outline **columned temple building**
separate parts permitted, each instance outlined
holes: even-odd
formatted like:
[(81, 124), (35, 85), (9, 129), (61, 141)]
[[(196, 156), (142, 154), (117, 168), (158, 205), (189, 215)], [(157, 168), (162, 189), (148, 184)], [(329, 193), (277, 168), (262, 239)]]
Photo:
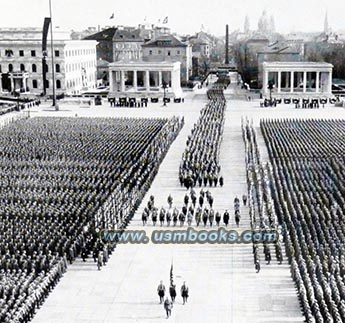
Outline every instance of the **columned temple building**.
[(162, 97), (166, 91), (166, 97), (181, 97), (182, 93), (180, 82), (180, 62), (156, 62), (132, 61), (124, 62), (122, 61), (109, 64), (109, 80), (110, 86), (109, 97)]
[(265, 62), (262, 64), (263, 70), (263, 85), (262, 92), (265, 97), (269, 96), (269, 83), (273, 84), (272, 94), (276, 97), (332, 97), (332, 73), (333, 65), (328, 63), (320, 62)]

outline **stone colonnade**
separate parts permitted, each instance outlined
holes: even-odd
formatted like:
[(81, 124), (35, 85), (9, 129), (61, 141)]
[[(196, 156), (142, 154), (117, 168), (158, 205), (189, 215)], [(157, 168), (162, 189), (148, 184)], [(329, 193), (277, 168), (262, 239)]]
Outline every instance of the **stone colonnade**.
[(263, 65), (263, 94), (266, 95), (269, 93), (269, 82), (273, 82), (274, 86), (273, 93), (281, 95), (286, 94), (293, 95), (291, 94), (308, 95), (332, 95), (332, 71), (333, 65), (327, 63), (301, 62), (265, 62)]
[[(180, 63), (176, 62), (172, 63), (168, 62), (161, 62), (157, 63), (147, 62), (117, 62), (109, 64), (109, 73), (110, 93), (120, 92), (123, 93), (128, 91), (135, 92), (141, 91), (148, 92), (155, 90), (157, 93), (157, 88), (163, 90), (163, 83), (165, 83), (173, 92), (181, 89), (180, 84)], [(131, 86), (126, 86), (126, 80), (130, 81)]]

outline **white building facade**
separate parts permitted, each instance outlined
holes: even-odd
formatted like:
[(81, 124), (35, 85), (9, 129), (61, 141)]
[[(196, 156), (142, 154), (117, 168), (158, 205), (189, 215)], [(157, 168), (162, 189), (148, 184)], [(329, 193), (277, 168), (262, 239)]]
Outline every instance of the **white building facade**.
[(262, 64), (263, 68), (263, 86), (262, 91), (264, 96), (269, 96), (269, 83), (273, 84), (273, 92), (275, 96), (285, 97), (283, 96), (294, 97), (332, 97), (332, 75), (333, 65), (325, 62), (265, 62)]
[[(43, 93), (43, 74), (42, 29), (36, 28), (8, 28), (4, 29), (0, 29), (0, 92), (20, 92), (31, 93), (39, 95)], [(69, 40), (69, 33), (54, 31), (54, 56), (55, 88), (57, 94), (79, 94), (85, 90), (95, 88), (96, 84), (96, 46), (97, 42), (92, 40)], [(48, 39), (46, 63), (47, 67), (46, 84), (46, 93), (51, 96), (53, 89), (52, 78), (52, 59), (50, 42)]]
[(134, 61), (130, 62), (116, 62), (109, 64), (109, 80), (110, 86), (109, 97), (163, 97), (165, 92), (166, 97), (180, 98), (182, 95), (182, 90), (180, 84), (180, 62), (155, 62)]

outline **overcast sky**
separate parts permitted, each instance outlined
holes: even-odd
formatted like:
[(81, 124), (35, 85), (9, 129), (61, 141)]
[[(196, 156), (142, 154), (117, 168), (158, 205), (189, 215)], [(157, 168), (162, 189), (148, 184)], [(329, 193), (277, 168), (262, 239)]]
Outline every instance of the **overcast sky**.
[[(276, 30), (281, 32), (298, 31), (323, 31), (324, 18), (327, 10), (329, 23), (333, 30), (345, 30), (345, 0), (240, 0), (236, 1), (230, 0), (88, 0), (52, 0), (54, 25), (66, 30), (80, 30), (89, 26), (124, 25), (134, 26), (144, 22), (145, 16), (147, 22), (156, 23), (168, 16), (168, 25), (172, 31), (182, 34), (193, 33), (200, 30), (202, 24), (205, 30), (217, 35), (224, 35), (225, 24), (229, 24), (230, 30), (243, 29), (245, 14), (249, 16), (251, 29), (256, 29), (258, 19), (265, 8), (269, 16), (273, 14), (275, 18)], [(49, 0), (1, 0), (1, 12), (0, 27), (41, 27), (43, 23), (43, 18), (49, 15)], [(115, 18), (110, 20), (109, 18), (114, 11)]]

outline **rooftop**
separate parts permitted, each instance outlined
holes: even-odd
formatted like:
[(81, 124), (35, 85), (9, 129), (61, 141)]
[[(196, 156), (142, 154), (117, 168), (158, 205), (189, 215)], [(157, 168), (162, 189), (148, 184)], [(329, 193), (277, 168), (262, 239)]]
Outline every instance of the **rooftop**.
[(151, 31), (146, 29), (141, 28), (137, 28), (137, 29), (130, 30), (126, 29), (117, 29), (113, 37), (113, 41), (120, 42), (139, 42), (137, 41), (143, 42), (146, 40), (151, 38)]
[(187, 45), (181, 41), (176, 37), (170, 34), (166, 35), (162, 35), (142, 45), (142, 47), (187, 47)]
[(113, 27), (111, 27), (96, 33), (88, 36), (83, 39), (89, 40), (104, 41), (112, 41), (113, 38), (117, 30), (117, 28)]
[(296, 65), (309, 67), (318, 66), (329, 67), (333, 67), (333, 65), (329, 63), (325, 62), (319, 62), (303, 61), (285, 62), (281, 62), (278, 61), (274, 62), (265, 62), (262, 64), (269, 66), (278, 66), (276, 67), (283, 66), (296, 66)]

